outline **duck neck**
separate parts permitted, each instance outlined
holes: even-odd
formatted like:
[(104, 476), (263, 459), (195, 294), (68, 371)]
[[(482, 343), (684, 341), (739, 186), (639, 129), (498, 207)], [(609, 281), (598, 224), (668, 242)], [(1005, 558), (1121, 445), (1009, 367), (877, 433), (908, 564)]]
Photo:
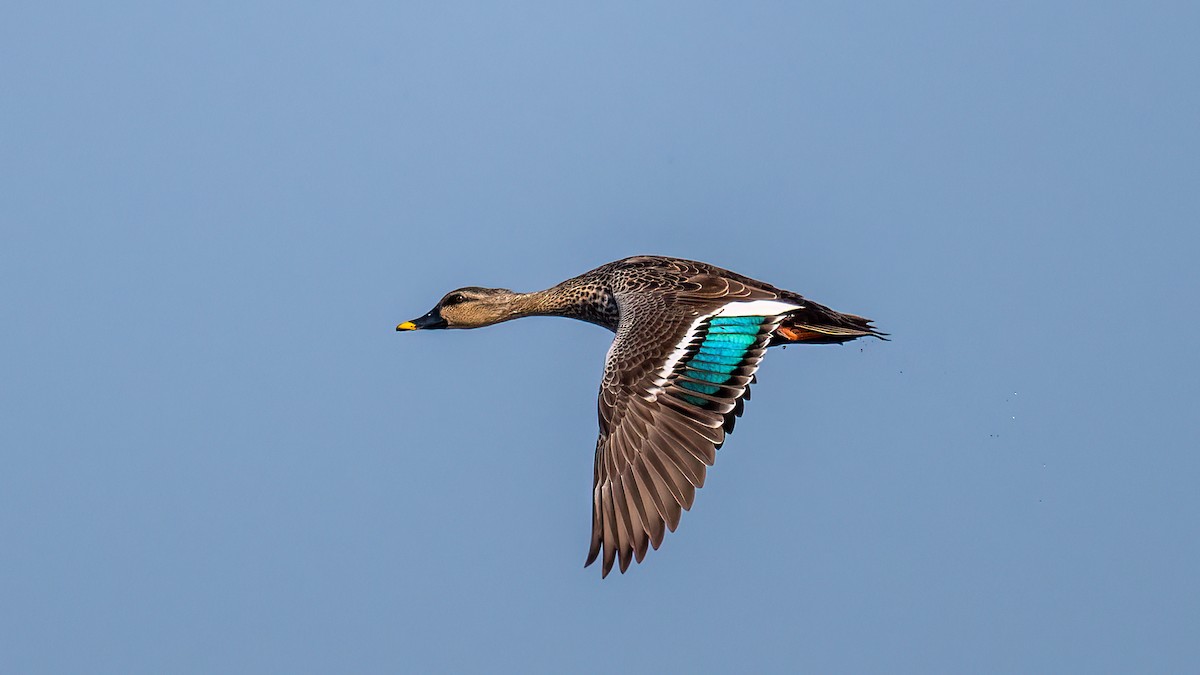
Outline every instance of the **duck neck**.
[(517, 293), (515, 297), (510, 303), (513, 318), (517, 318), (529, 316), (561, 316), (569, 314), (572, 304), (564, 301), (563, 295), (555, 293), (557, 287), (529, 293)]
[(557, 316), (577, 319), (605, 327), (615, 332), (619, 318), (616, 302), (612, 294), (596, 288), (581, 288), (570, 285), (570, 280), (549, 289), (517, 295), (510, 305), (513, 311), (512, 318), (527, 316)]

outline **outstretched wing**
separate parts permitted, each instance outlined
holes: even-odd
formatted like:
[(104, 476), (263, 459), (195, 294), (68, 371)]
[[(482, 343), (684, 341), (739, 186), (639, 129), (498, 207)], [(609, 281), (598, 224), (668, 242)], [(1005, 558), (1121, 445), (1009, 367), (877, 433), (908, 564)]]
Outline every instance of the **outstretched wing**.
[(800, 308), (801, 304), (777, 299), (758, 299), (767, 293), (728, 279), (703, 274), (689, 280), (688, 288), (671, 297), (671, 306), (640, 313), (623, 309), (617, 335), (608, 353), (599, 398), (600, 432), (596, 448), (592, 537), (587, 566), (602, 555), (602, 573), (605, 577), (617, 561), (623, 573), (633, 559), (642, 561), (649, 547), (658, 548), (667, 530), (675, 531), (683, 511), (691, 507), (696, 489), (703, 485), (706, 471), (749, 397), (749, 386), (783, 314)]

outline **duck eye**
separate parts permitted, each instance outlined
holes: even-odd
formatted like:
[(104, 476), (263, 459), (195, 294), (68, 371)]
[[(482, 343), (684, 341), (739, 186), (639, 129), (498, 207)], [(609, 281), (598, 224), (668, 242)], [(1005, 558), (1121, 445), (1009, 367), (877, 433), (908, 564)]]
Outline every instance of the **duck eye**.
[(443, 306), (450, 305), (459, 304), (466, 301), (466, 297), (459, 293), (455, 293), (447, 297), (445, 301), (443, 302)]

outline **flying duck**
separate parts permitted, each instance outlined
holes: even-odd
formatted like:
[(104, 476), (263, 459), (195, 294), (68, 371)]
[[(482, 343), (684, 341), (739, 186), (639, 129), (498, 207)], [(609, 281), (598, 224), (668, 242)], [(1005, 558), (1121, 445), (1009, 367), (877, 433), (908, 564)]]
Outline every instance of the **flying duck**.
[(505, 289), (465, 287), (447, 293), (427, 315), (398, 324), (396, 331), (481, 327), (527, 316), (563, 316), (605, 327), (617, 334), (607, 354), (598, 400), (599, 430), (595, 458), (591, 541), (585, 567), (602, 558), (602, 578), (617, 564), (623, 574), (635, 558), (640, 564), (650, 547), (658, 550), (666, 530), (675, 531), (683, 510), (689, 510), (716, 455), (750, 397), (750, 384), (768, 347), (798, 343), (815, 344), (842, 343), (866, 336), (887, 339), (866, 318), (835, 311), (792, 292), (705, 263), (661, 256), (636, 256), (609, 263), (540, 292), (518, 293)]

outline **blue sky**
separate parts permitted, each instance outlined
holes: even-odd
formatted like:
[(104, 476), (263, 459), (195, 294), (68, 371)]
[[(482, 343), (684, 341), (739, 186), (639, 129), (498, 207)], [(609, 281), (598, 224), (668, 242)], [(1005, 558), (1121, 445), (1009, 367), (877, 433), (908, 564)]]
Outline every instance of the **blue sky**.
[[(1194, 3), (704, 3), (351, 3), (336, 7), (292, 4), (12, 3), (0, 12), (0, 305), (7, 320), (0, 334), (0, 672), (189, 672), (1183, 672), (1200, 666), (1200, 493), (1197, 489), (1196, 225), (1200, 216), (1200, 98)], [(585, 323), (536, 318), (478, 331), (395, 334), (395, 323), (422, 314), (447, 290), (468, 284), (538, 290), (610, 260), (644, 252), (707, 260), (874, 319), (895, 341), (772, 351), (751, 404), (682, 525), (643, 565), (606, 580), (582, 565), (588, 546), (596, 390), (610, 334)]]

